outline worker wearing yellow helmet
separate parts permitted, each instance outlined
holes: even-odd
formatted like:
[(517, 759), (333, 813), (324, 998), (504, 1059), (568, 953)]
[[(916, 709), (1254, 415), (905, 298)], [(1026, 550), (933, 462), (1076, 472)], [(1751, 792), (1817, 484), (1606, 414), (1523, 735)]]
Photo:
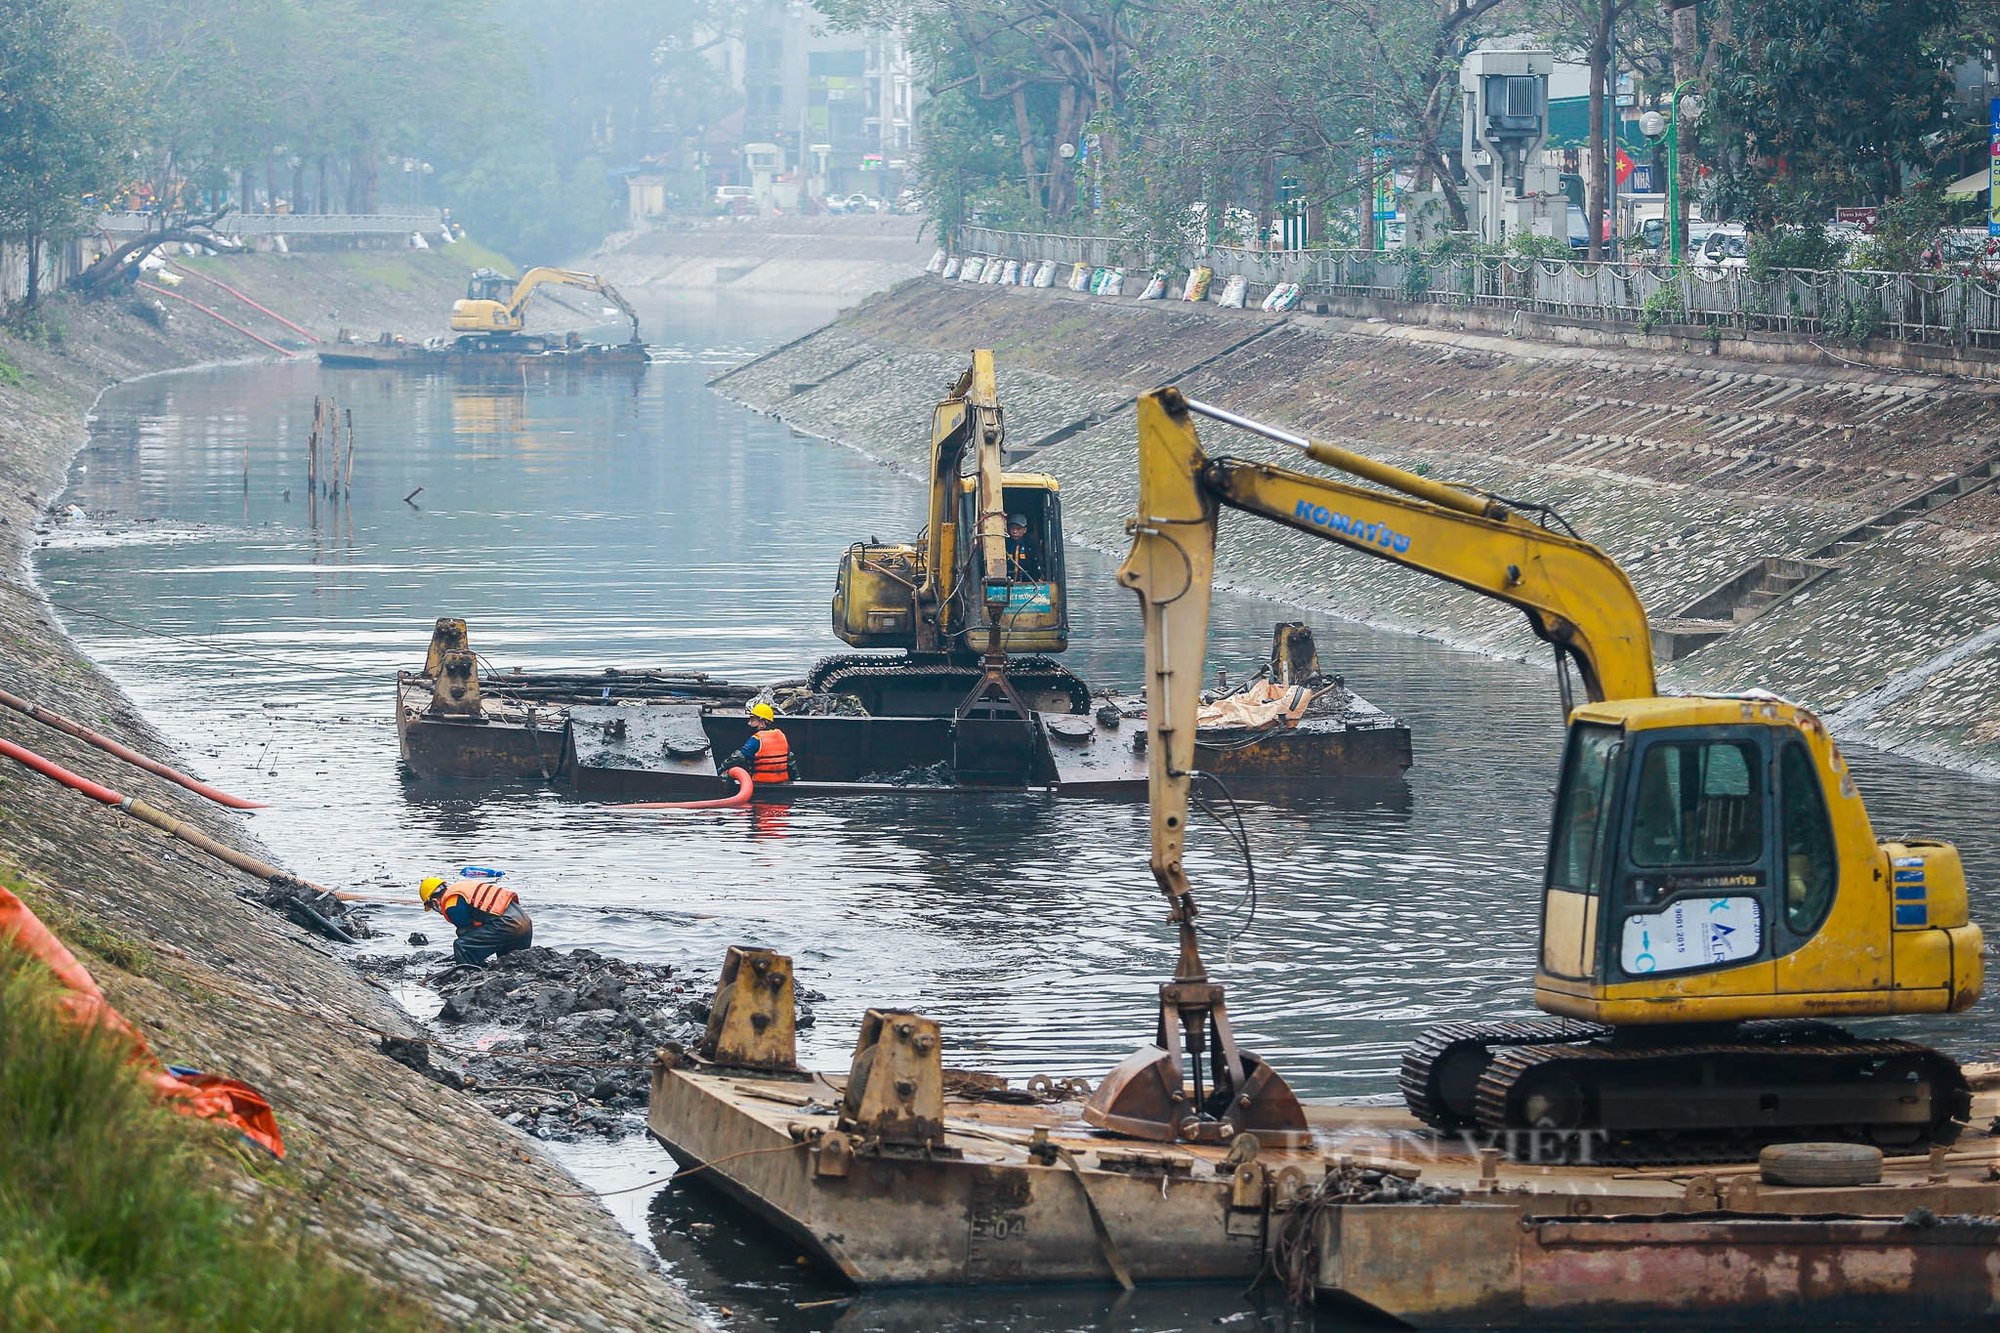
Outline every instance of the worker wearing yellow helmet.
[(719, 764), (719, 772), (726, 774), (732, 767), (741, 767), (750, 773), (758, 787), (790, 783), (792, 779), (792, 760), (788, 738), (776, 724), (776, 713), (771, 704), (760, 700), (749, 707), (747, 719), (751, 734), (737, 751)]
[(499, 884), (497, 873), (477, 877), (469, 876), (449, 881), (440, 875), (423, 878), (418, 892), (426, 910), (437, 911), (456, 928), (454, 958), (461, 964), (482, 965), (491, 957), (524, 949), (532, 944), (532, 920), (521, 906), (517, 894)]

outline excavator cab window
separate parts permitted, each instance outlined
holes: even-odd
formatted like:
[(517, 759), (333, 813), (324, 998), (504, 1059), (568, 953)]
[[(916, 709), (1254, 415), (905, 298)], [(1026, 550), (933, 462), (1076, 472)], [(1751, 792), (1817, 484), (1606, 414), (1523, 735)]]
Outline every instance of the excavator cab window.
[(1640, 738), (1626, 797), (1626, 835), (1620, 859), (1615, 956), (1625, 976), (1634, 977), (1728, 966), (1765, 956), (1776, 879), (1771, 873), (1773, 820), (1765, 813), (1773, 792), (1768, 738), (1753, 728), (1718, 737), (1711, 728), (1701, 733), (1658, 733)]
[(1799, 740), (1787, 739), (1780, 757), (1781, 808), (1786, 925), (1795, 936), (1808, 937), (1818, 929), (1831, 905), (1837, 880), (1835, 845), (1827, 807), (1810, 754)]
[(1737, 742), (1676, 742), (1653, 744), (1646, 750), (1639, 777), (1630, 847), (1631, 859), (1640, 866), (1666, 868), (1741, 864), (1761, 858), (1762, 849), (1761, 801), (1753, 777), (1759, 767), (1754, 746)]
[(1554, 829), (1549, 880), (1550, 887), (1596, 896), (1599, 892), (1603, 870), (1606, 824), (1603, 813), (1614, 784), (1612, 775), (1623, 747), (1621, 733), (1611, 728), (1586, 724), (1576, 727), (1570, 743)]
[(504, 303), (510, 299), (514, 288), (514, 282), (492, 270), (482, 269), (474, 272), (469, 281), (466, 295), (468, 300), (489, 300)]

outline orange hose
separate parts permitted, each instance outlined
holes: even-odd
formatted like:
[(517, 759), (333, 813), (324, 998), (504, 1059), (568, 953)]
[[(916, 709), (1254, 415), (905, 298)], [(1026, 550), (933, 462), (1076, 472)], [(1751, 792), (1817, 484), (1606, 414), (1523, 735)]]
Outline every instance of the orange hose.
[(749, 806), (755, 782), (750, 774), (740, 767), (731, 767), (725, 775), (737, 781), (737, 791), (730, 796), (705, 800), (621, 804), (610, 808), (618, 812), (636, 812), (666, 810), (684, 810), (738, 808)]
[(267, 808), (265, 803), (238, 797), (202, 782), (148, 757), (61, 714), (0, 689), (0, 705), (12, 709), (46, 725), (82, 740), (125, 761), (196, 793), (215, 803), (237, 809), (254, 809)]

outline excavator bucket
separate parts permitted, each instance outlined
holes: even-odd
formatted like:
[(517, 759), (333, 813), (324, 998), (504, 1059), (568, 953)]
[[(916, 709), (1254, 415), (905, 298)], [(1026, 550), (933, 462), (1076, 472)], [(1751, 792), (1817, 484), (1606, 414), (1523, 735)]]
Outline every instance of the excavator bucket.
[[(1273, 1147), (1304, 1147), (1312, 1141), (1301, 1104), (1281, 1075), (1259, 1057), (1236, 1047), (1220, 985), (1178, 980), (1164, 985), (1158, 1040), (1127, 1057), (1104, 1078), (1083, 1109), (1086, 1122), (1111, 1132), (1158, 1142), (1220, 1143), (1253, 1132), (1261, 1145)], [(1168, 1045), (1178, 1030), (1186, 1039), (1187, 1067), (1180, 1050)], [(1196, 1070), (1196, 1083), (1190, 1087), (1184, 1070)]]

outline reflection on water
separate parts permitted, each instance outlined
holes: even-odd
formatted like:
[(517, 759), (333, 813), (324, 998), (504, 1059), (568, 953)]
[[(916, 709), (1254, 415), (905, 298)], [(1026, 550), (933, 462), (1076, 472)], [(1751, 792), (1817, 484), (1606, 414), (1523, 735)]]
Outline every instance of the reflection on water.
[[(668, 358), (639, 375), (529, 377), (475, 383), (290, 365), (234, 368), (147, 380), (105, 395), (71, 496), (94, 516), (41, 552), (40, 573), (74, 633), (209, 780), (274, 802), (255, 827), (279, 857), (324, 882), (408, 896), (421, 873), (467, 861), (505, 866), (536, 914), (538, 941), (685, 963), (705, 982), (729, 943), (760, 943), (796, 956), (801, 981), (827, 994), (805, 1058), (843, 1065), (864, 1006), (910, 1004), (944, 1021), (952, 1060), (1010, 1073), (1100, 1074), (1146, 1035), (1173, 949), (1146, 866), (1144, 804), (1012, 794), (834, 797), (771, 810), (690, 812), (639, 822), (548, 791), (414, 787), (399, 776), (390, 705), (394, 670), (419, 660), (435, 615), (466, 616), (475, 647), (492, 666), (707, 668), (750, 680), (794, 675), (838, 645), (826, 625), (835, 564), (851, 540), (917, 532), (923, 499), (911, 481), (706, 392), (706, 376), (817, 318), (685, 305), (647, 324)], [(1321, 658), (1365, 696), (1411, 723), (1417, 760), (1406, 785), (1325, 794), (1239, 791), (1259, 873), (1254, 919), (1235, 847), (1209, 825), (1193, 829), (1188, 859), (1239, 1034), (1310, 1096), (1390, 1095), (1400, 1046), (1429, 1021), (1528, 1012), (1537, 879), (1559, 739), (1553, 677), (1409, 637), (1321, 622)], [(932, 1303), (798, 1310), (792, 1255), (731, 1261), (754, 1245), (677, 1195), (654, 1210), (664, 1251), (708, 1301), (821, 1327), (1094, 1326), (1109, 1309), (1097, 1293)], [(1983, 919), (2000, 859), (1995, 786), (1866, 753), (1855, 764), (1883, 833), (1917, 830), (1961, 842)], [(1074, 668), (1096, 685), (1137, 687), (1137, 620), (1104, 555), (1073, 555)], [(353, 412), (357, 452), (351, 502), (308, 504), (304, 447), (314, 396), (332, 393)], [(1292, 609), (1221, 595), (1211, 662), (1240, 673)], [(1152, 1295), (1125, 1310), (1127, 1327), (1250, 1313), (1232, 1294)], [(592, 1184), (630, 1184), (666, 1163), (651, 1145), (629, 1144), (611, 1157), (568, 1153)], [(1986, 1016), (1909, 1024), (1966, 1057), (1990, 1053), (1996, 1025)], [(414, 901), (380, 910), (386, 948), (423, 923)]]

